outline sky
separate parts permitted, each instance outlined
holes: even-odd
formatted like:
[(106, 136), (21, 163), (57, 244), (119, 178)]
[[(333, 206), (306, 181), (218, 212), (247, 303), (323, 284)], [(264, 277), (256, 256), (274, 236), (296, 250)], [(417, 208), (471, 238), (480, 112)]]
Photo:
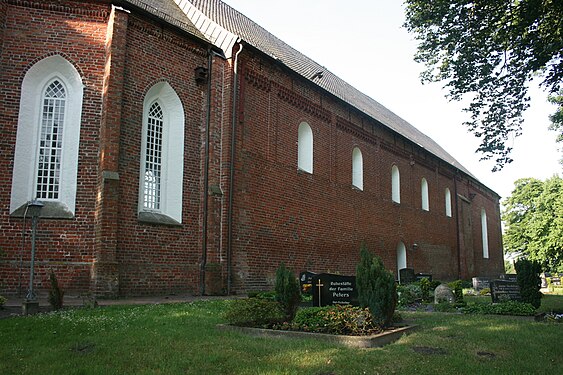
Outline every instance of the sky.
[(404, 7), (401, 0), (283, 0), (222, 0), (291, 46), (312, 59), (395, 113), (432, 138), (480, 181), (504, 198), (510, 196), (516, 179), (530, 177), (544, 180), (563, 171), (558, 159), (562, 156), (555, 141), (556, 133), (548, 130), (549, 122), (548, 117), (556, 108), (547, 102), (547, 93), (532, 85), (530, 91), (532, 96), (531, 107), (526, 111), (523, 135), (509, 141), (514, 150), (511, 157), (515, 160), (498, 172), (490, 172), (494, 165), (494, 161), (480, 161), (481, 155), (474, 152), (481, 143), (462, 124), (470, 115), (462, 111), (464, 104), (457, 102), (449, 102), (440, 83), (422, 85), (419, 76), (424, 66), (413, 61), (417, 43), (402, 25), (404, 21)]

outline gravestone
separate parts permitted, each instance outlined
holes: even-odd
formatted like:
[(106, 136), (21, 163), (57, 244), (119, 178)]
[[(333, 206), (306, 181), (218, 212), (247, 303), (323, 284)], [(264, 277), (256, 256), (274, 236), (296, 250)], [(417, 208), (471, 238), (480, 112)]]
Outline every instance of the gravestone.
[(540, 287), (542, 288), (546, 288), (548, 287), (547, 278), (546, 280), (546, 275), (543, 273), (540, 275), (541, 283)]
[(475, 289), (477, 291), (490, 287), (490, 279), (485, 277), (473, 277), (472, 280), (473, 285), (473, 289)]
[(404, 268), (399, 270), (399, 282), (402, 284), (406, 284), (411, 283), (416, 281), (415, 272), (414, 274), (414, 269), (410, 268)]
[(304, 294), (311, 294), (312, 292), (312, 278), (317, 274), (309, 271), (305, 271), (300, 273), (299, 278), (300, 283), (301, 291)]
[(492, 301), (494, 303), (502, 302), (510, 300), (515, 301), (521, 301), (521, 297), (520, 288), (517, 282), (506, 280), (493, 280), (490, 282), (490, 286)]
[(559, 273), (557, 276), (553, 275), (550, 279), (551, 284), (554, 285), (560, 286), (561, 284), (561, 276)]
[(427, 278), (430, 281), (432, 281), (432, 274), (424, 273), (418, 273), (415, 275), (416, 281), (419, 281), (423, 279), (423, 278)]
[(453, 303), (455, 300), (455, 298), (451, 288), (445, 284), (441, 284), (436, 287), (436, 288), (434, 292), (434, 298), (435, 298), (434, 302), (435, 304), (439, 304), (440, 302), (444, 302)]
[(323, 274), (313, 275), (312, 281), (313, 306), (344, 305), (351, 305), (355, 306), (359, 305), (358, 300), (356, 282), (356, 276), (346, 276), (324, 273)]
[(516, 282), (517, 280), (517, 274), (500, 274), (499, 277), (500, 280), (505, 280), (512, 281)]

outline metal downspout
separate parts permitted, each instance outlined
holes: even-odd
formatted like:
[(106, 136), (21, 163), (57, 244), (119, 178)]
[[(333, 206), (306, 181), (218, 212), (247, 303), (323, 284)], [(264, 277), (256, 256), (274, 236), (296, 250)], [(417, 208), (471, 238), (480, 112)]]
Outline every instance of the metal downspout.
[(231, 295), (232, 281), (232, 252), (233, 220), (233, 208), (234, 186), (235, 159), (236, 151), (235, 153), (236, 139), (236, 122), (237, 118), (236, 113), (237, 106), (238, 78), (238, 58), (243, 49), (243, 45), (239, 43), (239, 50), (235, 53), (233, 65), (233, 87), (232, 112), (231, 145), (230, 166), (229, 189), (229, 194), (228, 213), (227, 217), (228, 223), (227, 254), (227, 295)]
[(208, 75), (207, 79), (208, 83), (207, 91), (206, 136), (205, 145), (204, 180), (203, 184), (204, 188), (203, 205), (202, 241), (202, 258), (200, 268), (200, 294), (203, 295), (206, 293), (205, 283), (206, 279), (206, 272), (205, 270), (207, 262), (207, 232), (208, 210), (208, 198), (209, 162), (209, 154), (210, 130), (211, 120), (211, 100), (212, 78), (212, 61), (214, 52), (209, 49), (208, 52)]

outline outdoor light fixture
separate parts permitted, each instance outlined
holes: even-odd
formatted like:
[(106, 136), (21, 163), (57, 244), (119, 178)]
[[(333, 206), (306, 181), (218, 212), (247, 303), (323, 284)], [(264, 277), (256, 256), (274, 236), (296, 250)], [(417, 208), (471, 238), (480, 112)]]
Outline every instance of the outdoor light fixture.
[(32, 312), (38, 308), (37, 298), (36, 294), (34, 290), (34, 271), (35, 249), (36, 231), (40, 213), (44, 205), (43, 203), (35, 199), (28, 202), (26, 212), (26, 214), (30, 216), (32, 220), (31, 254), (29, 287), (24, 304), (24, 313), (28, 313)]
[(418, 250), (419, 245), (417, 243), (413, 243), (412, 248), (413, 252), (414, 251)]

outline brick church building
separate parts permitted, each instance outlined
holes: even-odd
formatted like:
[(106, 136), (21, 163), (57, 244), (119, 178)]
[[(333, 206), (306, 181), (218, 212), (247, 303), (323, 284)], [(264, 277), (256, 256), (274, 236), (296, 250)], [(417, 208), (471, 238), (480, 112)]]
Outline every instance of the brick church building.
[(31, 228), (27, 202), (36, 199), (43, 203), (36, 234), (35, 280), (38, 290), (47, 290), (49, 273), (54, 271), (64, 291), (90, 291), (102, 296), (178, 293), (207, 294), (233, 294), (272, 288), (276, 268), (283, 262), (293, 270), (354, 274), (362, 242), (381, 257), (388, 268), (398, 275), (398, 269), (408, 267), (443, 280), (499, 275), (503, 270), (499, 196), (483, 184), (435, 142), (395, 114), (219, 0), (0, 0), (0, 294), (13, 294), (27, 290), (31, 257)]

